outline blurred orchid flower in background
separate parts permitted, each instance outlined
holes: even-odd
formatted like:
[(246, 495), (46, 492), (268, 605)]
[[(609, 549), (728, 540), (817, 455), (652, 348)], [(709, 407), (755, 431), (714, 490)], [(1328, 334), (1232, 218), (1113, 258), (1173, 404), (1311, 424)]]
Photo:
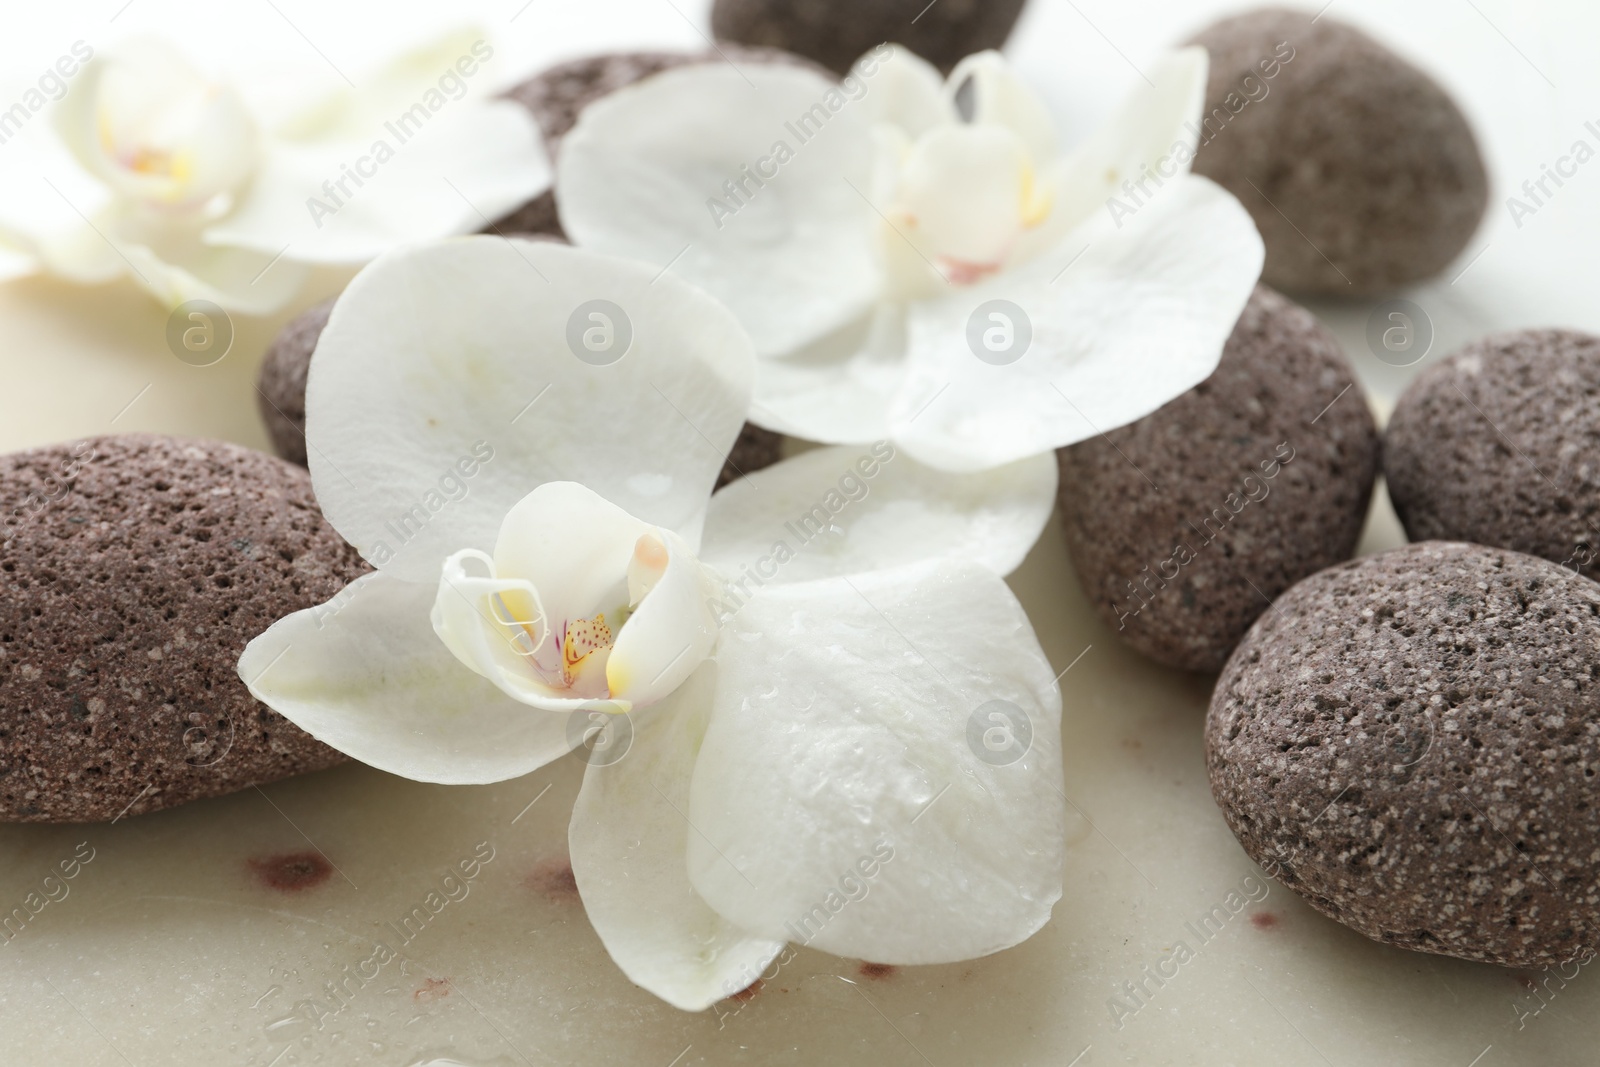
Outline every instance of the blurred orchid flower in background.
[[(1043, 454), (975, 476), (926, 469), (887, 444), (814, 450), (710, 492), (744, 420), (755, 366), (749, 336), (715, 299), (654, 267), (546, 242), (473, 236), (394, 251), (362, 270), (336, 304), (310, 365), (306, 429), (314, 491), (330, 523), (376, 567), (326, 604), (285, 617), (247, 645), (238, 671), (254, 695), (315, 737), (372, 766), (421, 781), (472, 785), (524, 775), (578, 748), (591, 752), (568, 832), (572, 867), (588, 917), (613, 959), (633, 981), (683, 1010), (699, 1010), (748, 986), (791, 940), (874, 962), (916, 964), (975, 958), (1023, 941), (1044, 924), (1061, 892), (1065, 844), (1059, 690), (1027, 617), (1001, 577), (1020, 563), (1052, 513), (1055, 457)], [(1006, 733), (1029, 741), (997, 760), (984, 731)], [(585, 744), (595, 730), (625, 734), (605, 759)], [(817, 904), (844, 876), (872, 891)]]
[(724, 301), (751, 334), (759, 357), (751, 421), (792, 435), (835, 444), (887, 438), (924, 463), (950, 470), (984, 469), (1069, 444), (1141, 418), (1209, 376), (1260, 273), (1264, 248), (1249, 215), (1229, 193), (1191, 171), (1208, 70), (1205, 50), (1188, 47), (1168, 57), (1093, 138), (1062, 154), (1049, 115), (997, 52), (970, 56), (943, 81), (933, 67), (903, 49), (886, 45), (869, 52), (839, 84), (805, 67), (748, 62), (684, 67), (652, 76), (590, 105), (564, 140), (557, 164), (556, 193), (564, 229), (576, 244), (663, 265)]
[[(12, 185), (0, 219), (0, 272), (9, 276), (43, 271), (78, 284), (95, 285), (126, 275), (169, 306), (200, 298), (242, 314), (267, 314), (289, 303), (314, 265), (359, 266), (398, 244), (475, 231), (549, 188), (549, 165), (536, 124), (522, 106), (486, 95), (493, 49), (478, 33), (462, 31), (397, 59), (352, 86), (271, 113), (240, 86), (206, 75), (167, 42), (137, 37), (86, 61), (56, 105), (48, 128), (69, 159), (45, 144), (30, 161), (21, 140), (6, 147), (15, 168), (37, 163), (41, 180)], [(64, 162), (71, 173), (51, 172)]]

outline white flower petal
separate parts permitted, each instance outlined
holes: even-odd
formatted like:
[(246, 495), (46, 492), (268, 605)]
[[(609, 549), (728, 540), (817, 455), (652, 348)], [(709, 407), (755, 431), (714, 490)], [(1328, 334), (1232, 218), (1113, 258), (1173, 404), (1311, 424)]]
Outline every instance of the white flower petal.
[(685, 818), (691, 774), (710, 705), (715, 669), (706, 665), (648, 719), (634, 721), (631, 745), (617, 762), (591, 761), (575, 805), (569, 832), (571, 864), (586, 913), (610, 955), (629, 979), (682, 1010), (699, 1011), (751, 985), (784, 946), (784, 937), (756, 937), (719, 916), (695, 893), (686, 873), (686, 852), (692, 831)]
[(993, 125), (1009, 129), (1021, 138), (1037, 163), (1043, 164), (1056, 156), (1056, 132), (1048, 111), (1036, 94), (1022, 83), (1003, 56), (998, 51), (988, 50), (968, 56), (955, 67), (946, 83), (946, 95), (953, 109), (958, 96), (964, 88), (970, 95), (972, 109), (969, 121), (975, 125)]
[[(1151, 72), (1151, 85), (1139, 84), (1109, 121), (1102, 123), (1090, 139), (1074, 149), (1063, 163), (1057, 186), (1056, 226), (1071, 227), (1093, 213), (1107, 210), (1107, 202), (1114, 196), (1133, 206), (1157, 189), (1156, 180), (1168, 181), (1189, 173), (1200, 130), (1199, 120), (1204, 106), (1209, 59), (1205, 48), (1195, 45), (1168, 54)], [(1122, 183), (1136, 182), (1152, 171), (1156, 176), (1130, 192)]]
[(576, 480), (640, 520), (682, 533), (694, 545), (716, 475), (746, 416), (753, 364), (748, 338), (730, 314), (703, 293), (652, 268), (550, 243), (473, 236), (394, 252), (365, 268), (338, 300), (312, 361), (307, 390), (307, 426), (310, 466), (319, 502), (332, 524), (371, 561), (399, 576), (434, 584), (443, 558), (463, 548), (492, 549), (503, 517), (534, 488), (548, 481)]
[(679, 687), (709, 655), (719, 634), (713, 607), (721, 586), (676, 534), (664, 530), (656, 547), (665, 549), (668, 558), (664, 569), (656, 576), (644, 598), (618, 634), (605, 670), (611, 699), (634, 707), (655, 703)]
[(777, 432), (818, 442), (857, 443), (883, 438), (888, 435), (890, 407), (906, 375), (905, 309), (901, 304), (877, 304), (871, 314), (785, 358), (770, 358), (757, 361), (754, 397), (749, 415), (751, 421)]
[[(1118, 231), (1102, 217), (1079, 229), (1047, 257), (942, 299), (913, 305), (909, 317), (910, 373), (892, 414), (893, 440), (909, 454), (931, 466), (952, 470), (979, 470), (1080, 441), (1140, 419), (1210, 376), (1260, 273), (1264, 246), (1248, 214), (1231, 195), (1202, 177), (1187, 175)], [(1032, 338), (1016, 361), (999, 365), (980, 359), (968, 338), (976, 318), (980, 349), (987, 329), (1011, 328), (1011, 346), (1020, 346), (1026, 322)], [(1022, 312), (985, 306), (993, 300), (1007, 301)]]
[[(95, 225), (81, 224), (31, 235), (18, 230), (8, 232), (10, 241), (17, 249), (30, 255), (40, 268), (80, 285), (98, 285), (131, 272), (129, 259), (109, 242), (104, 228), (97, 230)], [(98, 226), (105, 227), (109, 221), (106, 213), (100, 213)]]
[(245, 249), (206, 246), (193, 233), (175, 230), (166, 234), (153, 234), (156, 245), (119, 242), (121, 252), (126, 258), (130, 274), (140, 285), (169, 307), (197, 299), (209, 300), (230, 311), (251, 315), (267, 315), (282, 308), (295, 297), (309, 274), (309, 268), (299, 263), (276, 259), (269, 255)]
[(448, 73), (461, 74), (460, 62), (472, 73), (451, 80), (447, 107), (461, 101), (478, 99), (491, 90), (496, 76), (486, 69), (496, 54), (483, 27), (468, 25), (442, 33), (430, 34), (422, 43), (387, 60), (374, 70), (357, 72), (359, 88), (344, 87), (305, 98), (273, 125), (272, 133), (278, 138), (299, 142), (340, 141), (365, 144), (382, 131), (383, 123), (391, 121), (434, 92), (440, 92), (440, 79)]
[(397, 245), (477, 231), (549, 188), (550, 170), (538, 128), (524, 107), (507, 100), (481, 101), (450, 101), (406, 141), (378, 124), (358, 140), (331, 139), (274, 143), (256, 178), (233, 212), (206, 229), (208, 242), (248, 248), (302, 262), (349, 264), (364, 262)]
[[(555, 185), (563, 227), (577, 244), (663, 266), (721, 299), (750, 331), (759, 354), (783, 354), (818, 339), (861, 316), (879, 292), (880, 273), (871, 242), (873, 214), (867, 196), (873, 155), (869, 124), (858, 102), (817, 74), (791, 65), (748, 63), (736, 70), (728, 64), (704, 64), (671, 69), (606, 96), (585, 108), (575, 128), (563, 139)], [(727, 183), (743, 183), (745, 192), (730, 195)]]
[(882, 442), (869, 446), (840, 446), (806, 452), (727, 486), (713, 497), (700, 558), (736, 584), (745, 577), (754, 585), (850, 575), (940, 557), (972, 560), (1004, 576), (1020, 564), (1047, 522), (1055, 502), (1058, 465), (1049, 451), (1004, 467), (976, 474), (951, 474), (927, 468)]
[[(957, 122), (958, 116), (944, 90), (944, 80), (935, 67), (904, 47), (890, 44), (887, 55), (879, 60), (877, 48), (863, 56), (852, 69), (852, 76), (865, 81), (868, 88), (861, 105), (872, 122), (892, 124), (908, 137), (916, 138), (936, 126)], [(871, 75), (864, 73), (869, 65), (873, 68)]]
[[(765, 591), (736, 616), (719, 652), (717, 701), (694, 774), (688, 816), (698, 831), (688, 841), (692, 885), (719, 913), (742, 928), (877, 962), (917, 965), (973, 958), (1016, 944), (1041, 928), (1061, 893), (1065, 821), (1059, 727), (1060, 696), (1024, 613), (1001, 580), (980, 566), (945, 561), (843, 579), (783, 586)], [(1032, 725), (1025, 752), (1020, 731), (990, 752), (983, 731), (1005, 728), (1001, 707)], [(857, 865), (877, 858), (872, 874)]]
[(286, 305), (301, 288), (309, 272), (305, 266), (247, 250), (207, 247), (193, 228), (161, 223), (127, 201), (113, 201), (92, 215), (93, 222), (35, 234), (11, 233), (17, 247), (29, 250), (43, 269), (81, 285), (101, 284), (125, 275), (170, 308), (195, 299), (211, 300), (229, 311), (253, 315), (268, 314)]
[(239, 675), (256, 697), (319, 740), (371, 766), (415, 780), (448, 784), (478, 784), (510, 779), (530, 772), (569, 751), (568, 716), (531, 709), (508, 698), (459, 663), (434, 632), (429, 620), (434, 587), (404, 582), (378, 572), (359, 579), (326, 604), (289, 615), (250, 642), (239, 661)]
[(98, 118), (101, 80), (108, 69), (108, 62), (105, 56), (96, 56), (85, 63), (69, 86), (66, 94), (55, 107), (51, 118), (56, 136), (78, 166), (102, 181), (107, 180), (104, 171), (108, 165), (102, 145)]

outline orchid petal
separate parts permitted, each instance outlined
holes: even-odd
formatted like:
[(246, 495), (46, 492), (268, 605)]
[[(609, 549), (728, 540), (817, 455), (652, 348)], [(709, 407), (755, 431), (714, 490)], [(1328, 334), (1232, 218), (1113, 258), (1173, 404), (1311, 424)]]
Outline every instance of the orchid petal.
[(689, 871), (694, 888), (721, 915), (743, 929), (804, 942), (830, 952), (884, 963), (921, 964), (970, 959), (1019, 943), (1043, 926), (1062, 891), (1065, 820), (1059, 726), (1060, 702), (1051, 671), (1020, 606), (1001, 580), (979, 565), (942, 561), (855, 577), (786, 585), (761, 592), (735, 618), (718, 654), (718, 694), (689, 792)]
[(242, 249), (207, 247), (194, 229), (160, 224), (129, 202), (113, 200), (95, 211), (86, 222), (29, 233), (9, 228), (0, 236), (31, 256), (37, 267), (80, 285), (100, 285), (125, 275), (171, 309), (190, 300), (209, 300), (229, 311), (247, 314), (269, 314), (285, 306), (301, 288), (309, 272), (303, 265)]
[[(719, 635), (713, 607), (721, 586), (695, 557), (680, 537), (664, 530), (656, 548), (666, 550), (666, 565), (618, 635), (605, 669), (611, 698), (634, 707), (658, 701), (679, 687), (710, 654)], [(641, 551), (650, 542), (641, 542), (637, 547)]]
[(444, 557), (465, 548), (491, 551), (502, 520), (529, 492), (545, 482), (575, 479), (641, 521), (678, 532), (695, 545), (711, 488), (748, 409), (753, 362), (748, 339), (731, 315), (702, 292), (647, 267), (550, 243), (476, 236), (394, 251), (362, 270), (336, 304), (311, 363), (306, 400), (309, 461), (317, 497), (329, 521), (372, 562), (398, 576), (435, 584)]
[(253, 695), (317, 739), (373, 767), (419, 781), (453, 784), (482, 784), (522, 776), (568, 752), (568, 716), (533, 710), (508, 698), (460, 664), (433, 631), (428, 616), (435, 589), (377, 573), (361, 577), (327, 603), (286, 616), (249, 643), (239, 661), (239, 675)]
[(562, 143), (555, 187), (564, 230), (579, 245), (652, 263), (707, 290), (730, 308), (750, 332), (759, 355), (790, 353), (861, 317), (877, 297), (881, 280), (871, 241), (872, 207), (867, 203), (873, 143), (867, 118), (844, 91), (810, 70), (791, 65), (751, 63), (736, 69), (724, 63), (672, 68), (590, 103)]
[(290, 303), (309, 275), (309, 267), (248, 249), (206, 246), (195, 233), (175, 230), (166, 233), (150, 232), (150, 245), (119, 239), (120, 251), (134, 280), (169, 308), (193, 300), (209, 300), (230, 311), (251, 315), (269, 315)]
[(131, 273), (129, 258), (106, 237), (107, 213), (98, 215), (99, 225), (82, 223), (46, 232), (32, 233), (17, 229), (7, 229), (8, 245), (32, 259), (38, 268), (81, 285), (98, 285)]
[(977, 474), (951, 474), (927, 468), (880, 441), (872, 446), (841, 446), (810, 451), (763, 470), (758, 477), (732, 483), (716, 494), (709, 509), (701, 558), (737, 584), (742, 577), (760, 585), (857, 574), (935, 558), (968, 559), (1004, 576), (1019, 565), (1042, 531), (1055, 505), (1058, 467), (1051, 452)]
[[(1119, 229), (1097, 218), (1048, 255), (993, 280), (911, 307), (909, 331), (910, 372), (892, 414), (892, 437), (908, 454), (929, 465), (950, 470), (979, 470), (1080, 441), (1140, 419), (1210, 376), (1259, 275), (1264, 247), (1249, 215), (1231, 195), (1206, 179), (1188, 175)], [(999, 348), (988, 350), (992, 330)]]
[(904, 379), (906, 349), (904, 308), (897, 304), (880, 304), (866, 317), (784, 358), (758, 360), (750, 420), (768, 429), (806, 439), (830, 443), (858, 443), (886, 437), (889, 429), (889, 409)]
[[(451, 91), (437, 111), (443, 112), (466, 100), (475, 101), (492, 92), (495, 76), (483, 70), (493, 59), (496, 51), (488, 41), (489, 33), (480, 25), (463, 25), (442, 33), (429, 34), (416, 45), (393, 55), (371, 70), (356, 73), (360, 88), (341, 86), (330, 92), (318, 90), (288, 104), (270, 130), (276, 139), (301, 143), (340, 141), (364, 145), (385, 131), (384, 126), (420, 102), (430, 108), (429, 94)], [(441, 78), (449, 73), (460, 86), (441, 86)], [(470, 72), (463, 76), (460, 63)]]
[(682, 1010), (698, 1011), (751, 985), (784, 947), (784, 937), (757, 937), (721, 917), (698, 896), (688, 879), (684, 858), (692, 831), (686, 819), (690, 777), (709, 710), (716, 669), (705, 665), (649, 719), (633, 722), (630, 745), (617, 761), (591, 761), (574, 808), (568, 836), (572, 868), (588, 918), (611, 956), (629, 979)]
[[(1166, 55), (1152, 71), (1149, 85), (1140, 84), (1122, 104), (1114, 115), (1063, 161), (1057, 184), (1057, 226), (1071, 228), (1095, 212), (1105, 210), (1113, 196), (1131, 204), (1156, 190), (1160, 183), (1189, 174), (1200, 131), (1199, 120), (1204, 106), (1209, 58), (1205, 48), (1193, 45)], [(1144, 183), (1132, 193), (1122, 185), (1126, 181)]]
[(971, 93), (970, 123), (975, 126), (997, 126), (1011, 131), (1022, 140), (1034, 160), (1042, 164), (1057, 155), (1055, 127), (1047, 110), (1038, 96), (1019, 79), (1010, 65), (998, 51), (988, 50), (967, 56), (955, 67), (946, 83), (946, 97), (954, 109), (963, 90)]
[(549, 187), (549, 165), (537, 127), (525, 108), (507, 100), (450, 102), (401, 142), (398, 134), (376, 125), (360, 142), (335, 139), (277, 143), (234, 211), (205, 229), (208, 243), (242, 247), (304, 263), (360, 264), (397, 245), (478, 231)]
[[(893, 125), (906, 136), (914, 139), (937, 126), (958, 121), (959, 116), (944, 91), (944, 80), (934, 66), (901, 45), (889, 45), (887, 54), (879, 60), (877, 49), (862, 57), (852, 69), (852, 75), (865, 81), (868, 89), (861, 103), (869, 120)], [(871, 74), (863, 73), (869, 64), (874, 68)]]

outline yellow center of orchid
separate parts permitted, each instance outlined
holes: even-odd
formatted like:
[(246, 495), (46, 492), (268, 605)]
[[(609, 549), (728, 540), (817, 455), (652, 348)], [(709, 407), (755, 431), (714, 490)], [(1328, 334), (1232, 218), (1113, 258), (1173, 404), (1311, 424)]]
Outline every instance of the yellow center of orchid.
[(234, 191), (254, 170), (259, 152), (257, 128), (240, 95), (229, 87), (208, 82), (177, 56), (161, 51), (108, 60), (98, 83), (93, 109), (84, 118), (93, 124), (92, 143), (99, 156), (94, 169), (123, 195), (152, 206), (166, 209), (204, 207)]
[[(539, 677), (552, 687), (568, 689), (577, 697), (604, 699), (627, 684), (619, 663), (611, 659), (617, 633), (666, 570), (670, 559), (665, 544), (654, 534), (639, 536), (628, 564), (626, 580), (627, 601), (589, 616), (568, 619), (552, 632), (536, 603), (526, 594), (513, 589), (495, 593), (488, 599), (493, 613), (514, 650), (525, 659)], [(557, 649), (560, 660), (551, 663)]]

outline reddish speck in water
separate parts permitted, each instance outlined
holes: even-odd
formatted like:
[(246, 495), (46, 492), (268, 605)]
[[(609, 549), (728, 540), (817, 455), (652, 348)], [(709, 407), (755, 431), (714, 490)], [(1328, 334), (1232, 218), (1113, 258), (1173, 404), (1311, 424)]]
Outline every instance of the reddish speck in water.
[(426, 978), (421, 986), (414, 992), (413, 997), (415, 1001), (424, 1002), (436, 1001), (445, 997), (450, 994), (450, 984), (448, 979), (442, 979)]
[(1527, 990), (1532, 991), (1538, 988), (1537, 984), (1533, 978), (1524, 974), (1513, 975), (1513, 980)]
[(729, 999), (742, 1003), (745, 1003), (755, 998), (762, 990), (764, 983), (759, 978), (749, 986), (742, 990), (731, 995)]
[(1142, 740), (1132, 737), (1122, 738), (1121, 744), (1126, 748), (1133, 750), (1137, 750), (1142, 749)]
[(279, 854), (247, 860), (248, 864), (259, 881), (267, 887), (287, 892), (311, 889), (327, 881), (335, 871), (333, 865), (314, 850)]
[(1276, 914), (1264, 911), (1253, 913), (1250, 917), (1250, 921), (1257, 930), (1267, 930), (1276, 927), (1280, 920)]
[(857, 970), (862, 977), (877, 979), (884, 979), (893, 975), (897, 969), (894, 965), (868, 962), (862, 962)]
[(527, 874), (523, 880), (524, 886), (545, 896), (554, 902), (576, 901), (580, 895), (570, 861), (562, 859), (542, 863)]

